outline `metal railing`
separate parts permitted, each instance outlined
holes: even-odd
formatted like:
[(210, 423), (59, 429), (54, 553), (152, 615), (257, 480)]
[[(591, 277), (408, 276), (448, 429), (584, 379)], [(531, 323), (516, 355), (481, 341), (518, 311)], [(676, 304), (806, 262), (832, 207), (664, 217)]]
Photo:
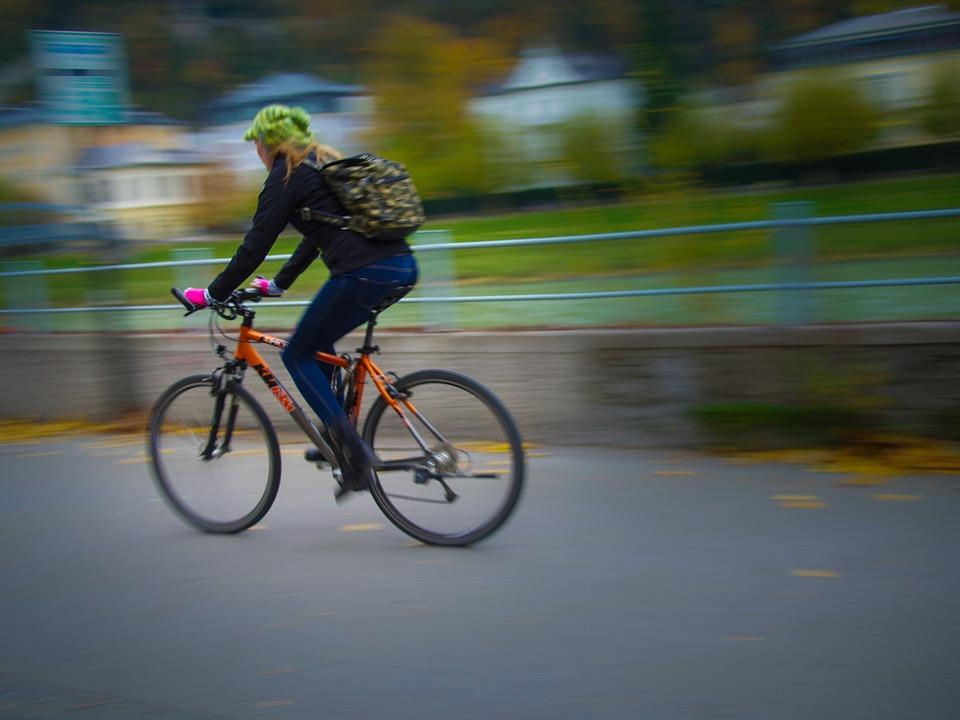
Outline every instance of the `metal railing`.
[[(414, 246), (417, 253), (436, 253), (439, 257), (449, 252), (516, 247), (645, 239), (748, 231), (771, 230), (775, 232), (775, 246), (781, 268), (798, 265), (794, 260), (805, 252), (809, 240), (805, 232), (809, 228), (821, 226), (955, 218), (960, 218), (960, 208), (932, 210), (819, 217), (809, 215), (810, 203), (782, 203), (774, 206), (775, 218), (767, 220), (676, 227), (620, 232), (456, 243), (451, 241), (418, 243)], [(706, 294), (805, 291), (827, 289), (893, 287), (951, 284), (960, 283), (959, 275), (868, 280), (812, 281), (794, 274), (783, 282), (564, 293), (422, 296), (404, 298), (403, 303), (444, 303), (548, 301)], [(67, 268), (34, 268), (2, 271), (0, 278), (23, 278), (81, 273), (203, 266), (225, 265), (231, 258), (200, 258), (194, 259)], [(100, 312), (169, 310), (179, 308), (177, 304), (131, 305), (107, 305), (79, 307), (0, 307), (0, 314), (17, 315)], [(272, 300), (269, 307), (306, 306), (311, 300)], [(419, 237), (450, 238), (446, 230), (420, 232)], [(269, 255), (264, 262), (286, 261), (290, 254)], [(786, 322), (802, 322), (804, 313), (801, 307)]]

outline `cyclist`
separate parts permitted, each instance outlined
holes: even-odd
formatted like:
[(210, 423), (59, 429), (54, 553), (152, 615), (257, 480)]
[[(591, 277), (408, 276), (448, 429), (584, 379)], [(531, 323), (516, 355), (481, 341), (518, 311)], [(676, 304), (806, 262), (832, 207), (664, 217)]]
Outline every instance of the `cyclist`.
[(342, 157), (336, 149), (319, 143), (309, 128), (310, 116), (303, 108), (271, 104), (258, 111), (243, 139), (253, 142), (258, 155), (269, 174), (260, 193), (252, 225), (226, 268), (205, 288), (186, 288), (186, 298), (199, 308), (224, 300), (262, 263), (282, 230), (290, 223), (304, 238), (273, 279), (257, 276), (250, 284), (264, 296), (280, 296), (319, 255), (329, 270), (329, 277), (303, 314), (281, 357), (301, 394), (329, 431), (343, 471), (337, 498), (350, 491), (364, 489), (375, 456), (353, 426), (331, 388), (332, 365), (315, 362), (316, 351), (334, 353), (334, 343), (367, 320), (369, 312), (401, 287), (415, 285), (419, 271), (409, 245), (403, 240), (370, 240), (355, 232), (317, 220), (304, 220), (296, 210), (306, 207), (340, 215), (345, 212), (320, 173), (302, 164), (308, 158), (320, 165)]

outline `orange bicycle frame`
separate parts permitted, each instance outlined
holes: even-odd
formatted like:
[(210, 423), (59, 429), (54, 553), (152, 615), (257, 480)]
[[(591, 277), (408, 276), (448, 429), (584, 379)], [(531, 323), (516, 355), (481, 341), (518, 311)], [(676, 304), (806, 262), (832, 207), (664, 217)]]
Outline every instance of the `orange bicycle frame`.
[[(255, 370), (285, 410), (300, 423), (296, 413), (302, 412), (295, 400), (273, 373), (265, 359), (253, 346), (254, 343), (262, 343), (281, 349), (287, 348), (287, 341), (258, 331), (246, 326), (241, 326), (237, 345), (234, 355), (235, 360), (244, 362)], [(351, 422), (357, 425), (366, 379), (368, 375), (373, 382), (378, 392), (387, 404), (401, 415), (403, 422), (407, 422), (399, 402), (388, 389), (389, 377), (371, 359), (369, 354), (362, 353), (354, 367), (354, 399), (348, 413)], [(315, 356), (318, 361), (346, 369), (350, 369), (351, 361), (346, 358), (318, 351)], [(410, 402), (404, 398), (403, 404), (415, 413), (415, 410)]]

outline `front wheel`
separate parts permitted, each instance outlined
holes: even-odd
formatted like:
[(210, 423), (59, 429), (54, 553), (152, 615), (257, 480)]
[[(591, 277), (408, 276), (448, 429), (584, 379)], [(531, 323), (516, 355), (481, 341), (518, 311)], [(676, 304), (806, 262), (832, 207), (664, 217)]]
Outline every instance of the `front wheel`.
[(423, 370), (407, 376), (394, 383), (400, 400), (400, 414), (380, 396), (370, 409), (362, 434), (383, 463), (371, 485), (372, 497), (388, 518), (401, 530), (424, 543), (439, 545), (469, 545), (489, 536), (503, 525), (518, 504), (525, 478), (525, 459), (520, 435), (507, 409), (491, 391), (468, 376), (448, 370)]
[(221, 388), (220, 381), (210, 376), (196, 375), (177, 382), (164, 392), (153, 408), (148, 425), (148, 449), (154, 478), (160, 492), (177, 514), (190, 524), (206, 532), (219, 533), (236, 533), (252, 526), (266, 514), (277, 495), (280, 477), (280, 450), (275, 432), (263, 408), (241, 385), (232, 382)]

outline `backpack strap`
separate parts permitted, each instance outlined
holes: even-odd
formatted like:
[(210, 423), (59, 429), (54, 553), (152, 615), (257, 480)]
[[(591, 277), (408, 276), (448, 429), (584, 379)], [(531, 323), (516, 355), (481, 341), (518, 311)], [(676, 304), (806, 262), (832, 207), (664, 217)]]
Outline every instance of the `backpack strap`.
[[(350, 230), (351, 215), (341, 215), (324, 211), (304, 207), (295, 210), (303, 220), (308, 221), (315, 220), (339, 227), (342, 230)], [(300, 164), (322, 173), (324, 166), (321, 165), (306, 157)]]
[(351, 215), (340, 215), (319, 210), (304, 207), (294, 210), (299, 214), (300, 218), (306, 221), (315, 220), (336, 226), (343, 230), (350, 230)]

